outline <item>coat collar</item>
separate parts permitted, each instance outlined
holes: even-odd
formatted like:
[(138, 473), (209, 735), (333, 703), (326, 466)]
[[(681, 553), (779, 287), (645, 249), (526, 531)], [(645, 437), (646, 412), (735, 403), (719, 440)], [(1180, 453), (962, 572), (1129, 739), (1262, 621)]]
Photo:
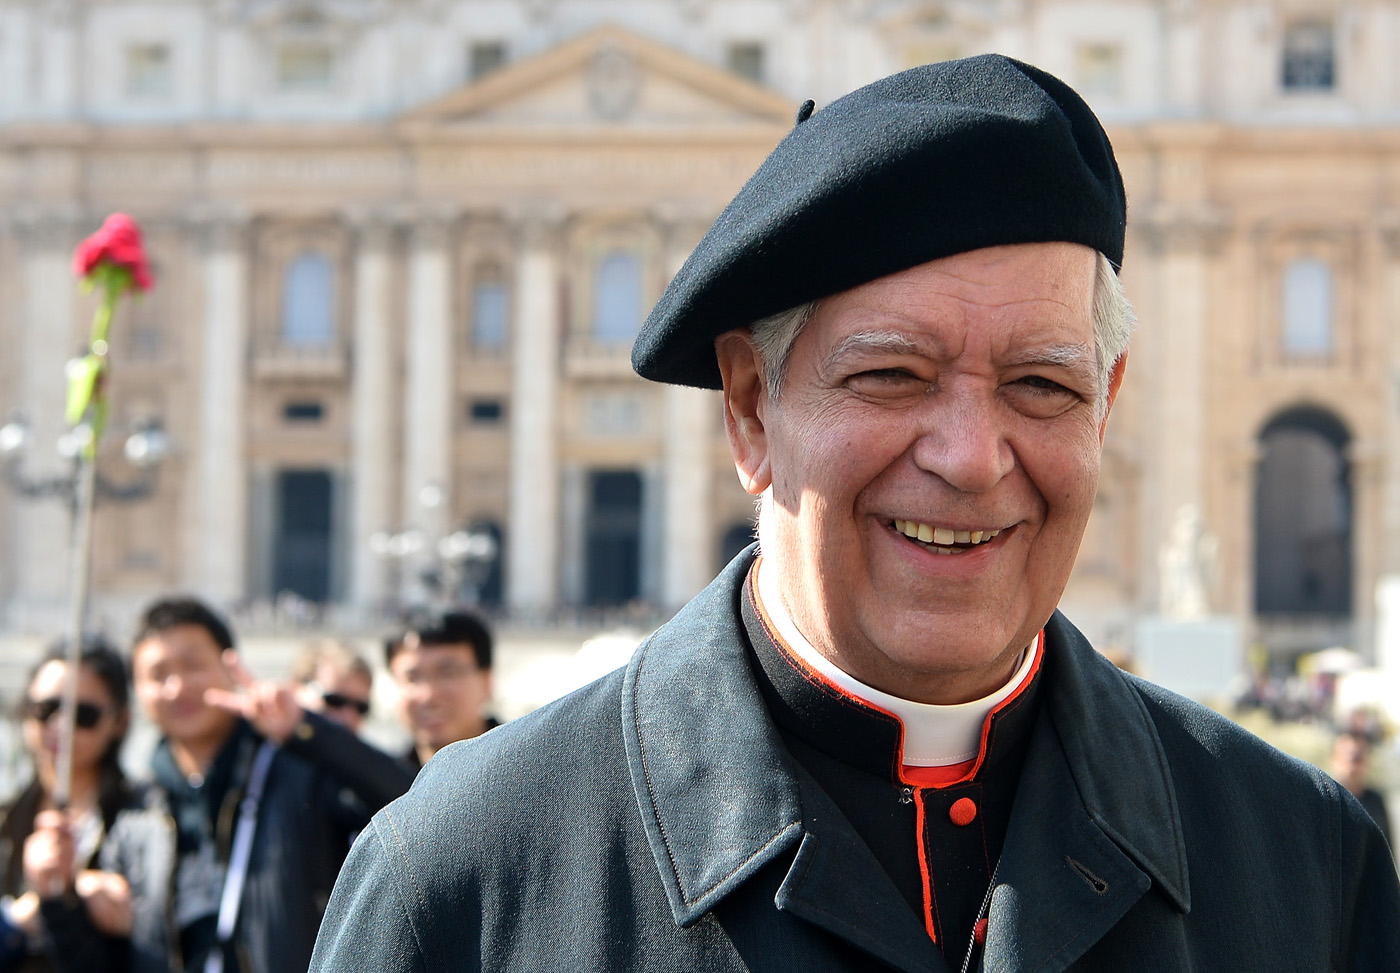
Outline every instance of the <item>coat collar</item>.
[(1144, 870), (1181, 912), (1190, 912), (1189, 878), (1184, 836), (1172, 775), (1160, 738), (1139, 692), (1129, 683), (1133, 680), (1095, 651), (1084, 637), (1058, 610), (1047, 625), (1047, 653), (1053, 652), (1055, 688), (1049, 694), (1049, 714), (1084, 807), (1095, 824)]
[[(1092, 944), (1155, 882), (1182, 912), (1190, 909), (1184, 842), (1169, 768), (1157, 732), (1138, 695), (1058, 612), (1047, 626), (1048, 686), (1006, 841), (991, 914), (999, 949), (989, 940), (987, 969), (1002, 968), (1002, 960), (1039, 953), (1047, 968), (1063, 968)], [(790, 851), (809, 833), (798, 775), (769, 716), (747, 662), (739, 599), (753, 555), (752, 548), (729, 564), (714, 582), (639, 647), (624, 675), (622, 713), (628, 765), (643, 824), (676, 923), (688, 927), (769, 862)], [(1081, 921), (1070, 938), (1065, 908), (1087, 894)], [(794, 880), (805, 856), (798, 854), (789, 878)]]

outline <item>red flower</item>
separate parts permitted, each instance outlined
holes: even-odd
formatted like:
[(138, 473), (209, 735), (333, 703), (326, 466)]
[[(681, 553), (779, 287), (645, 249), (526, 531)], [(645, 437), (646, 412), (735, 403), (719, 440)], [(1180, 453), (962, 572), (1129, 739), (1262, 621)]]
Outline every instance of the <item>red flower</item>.
[(149, 289), (153, 282), (143, 245), (140, 228), (134, 220), (122, 213), (112, 213), (106, 220), (101, 228), (78, 245), (74, 253), (74, 271), (78, 277), (88, 277), (100, 264), (107, 263), (129, 270), (131, 282), (141, 290)]

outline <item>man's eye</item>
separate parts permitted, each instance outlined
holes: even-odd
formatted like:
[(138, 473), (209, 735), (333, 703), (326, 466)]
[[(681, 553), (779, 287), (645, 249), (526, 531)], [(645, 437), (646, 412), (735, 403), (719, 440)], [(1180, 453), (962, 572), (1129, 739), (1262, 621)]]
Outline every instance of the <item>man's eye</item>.
[(1043, 376), (1029, 375), (1018, 380), (1018, 384), (1035, 392), (1045, 394), (1057, 394), (1072, 395), (1076, 393), (1061, 384)]
[(881, 388), (895, 388), (913, 384), (925, 387), (928, 383), (905, 369), (899, 368), (888, 369), (872, 369), (854, 374), (848, 380), (849, 384), (858, 390), (873, 390)]

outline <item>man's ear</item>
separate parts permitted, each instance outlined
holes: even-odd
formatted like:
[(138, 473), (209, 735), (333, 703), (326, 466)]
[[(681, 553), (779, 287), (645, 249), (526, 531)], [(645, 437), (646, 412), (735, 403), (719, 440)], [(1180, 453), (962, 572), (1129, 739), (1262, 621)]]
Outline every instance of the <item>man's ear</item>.
[(759, 355), (748, 329), (738, 329), (721, 334), (715, 341), (715, 349), (722, 378), (726, 431), (741, 486), (752, 495), (760, 495), (771, 483), (768, 449), (764, 419), (768, 402), (768, 394)]
[(1108, 418), (1123, 380), (1128, 354), (1126, 348), (1114, 364), (1110, 374), (1108, 392), (1099, 431), (1099, 438), (1102, 446), (1105, 435)]

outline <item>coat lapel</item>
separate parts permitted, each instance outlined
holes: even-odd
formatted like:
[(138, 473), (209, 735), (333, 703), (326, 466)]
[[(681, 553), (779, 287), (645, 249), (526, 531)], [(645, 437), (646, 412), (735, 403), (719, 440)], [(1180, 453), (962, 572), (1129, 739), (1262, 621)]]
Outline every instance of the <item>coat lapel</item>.
[(803, 830), (801, 800), (783, 747), (750, 674), (737, 600), (752, 554), (738, 557), (670, 622), (639, 647), (624, 676), (622, 714), (627, 761), (644, 828), (676, 922), (684, 927), (695, 923), (723, 897), (800, 840)]
[(1068, 968), (1101, 939), (1154, 884), (1182, 912), (1190, 911), (1189, 884), (1182, 831), (1169, 768), (1152, 720), (1124, 675), (1103, 660), (1058, 612), (1046, 628), (1051, 687), (1026, 759), (992, 900), (983, 970), (1051, 973)]

